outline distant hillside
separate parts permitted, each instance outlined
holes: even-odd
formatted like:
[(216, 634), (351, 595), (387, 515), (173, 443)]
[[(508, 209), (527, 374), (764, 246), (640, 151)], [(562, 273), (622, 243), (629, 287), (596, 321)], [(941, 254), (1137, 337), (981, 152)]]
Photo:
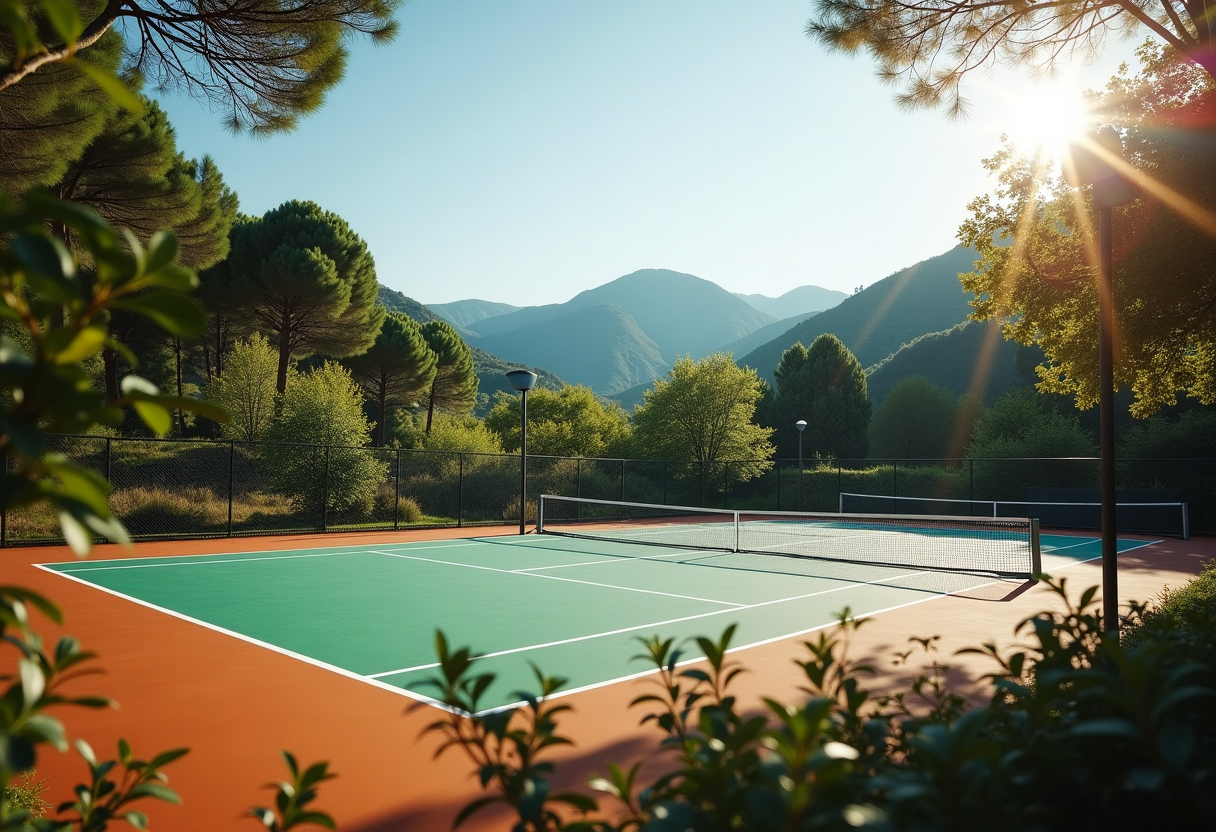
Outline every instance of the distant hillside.
[(435, 314), (455, 325), (466, 327), (471, 327), (478, 322), (487, 318), (510, 313), (522, 308), (513, 305), (476, 299), (468, 299), (442, 304), (429, 304), (428, 308)]
[[(470, 343), (476, 372), (479, 378), (479, 392), (490, 397), (491, 404), (494, 392), (500, 390), (511, 391), (504, 374), (507, 370), (520, 368), (521, 364), (508, 362)], [(390, 310), (402, 312), (421, 324), (441, 318), (424, 305), (402, 293), (380, 285), (378, 290), (377, 301)], [(531, 366), (526, 366), (538, 374), (538, 386), (553, 390), (560, 390), (566, 383), (550, 371)], [(478, 406), (477, 415), (485, 415), (486, 403)], [(466, 340), (477, 339), (476, 334), (469, 332)], [(469, 331), (456, 327), (463, 337)]]
[[(645, 391), (653, 389), (654, 379), (641, 383), (633, 387), (613, 394), (607, 397), (620, 403), (626, 413), (632, 414), (634, 407), (643, 403)], [(655, 377), (655, 378), (666, 377), (666, 372)]]
[(923, 376), (933, 383), (958, 395), (971, 392), (990, 405), (1004, 392), (1018, 383), (1015, 359), (1020, 346), (1003, 338), (999, 323), (967, 321), (944, 331), (919, 336), (877, 364), (867, 369), (867, 385), (869, 398), (877, 404), (882, 401), (893, 386), (904, 378), (915, 375)]
[(483, 337), (479, 344), (499, 355), (526, 363), (543, 364), (571, 382), (583, 384), (606, 395), (630, 387), (664, 373), (667, 367), (656, 345), (637, 325), (629, 313), (613, 305), (599, 305), (571, 311), (559, 317), (539, 322), (510, 332)]
[(957, 276), (961, 272), (970, 271), (976, 256), (973, 250), (958, 247), (900, 271), (847, 298), (838, 305), (796, 326), (776, 339), (737, 359), (741, 365), (751, 366), (770, 380), (783, 352), (797, 340), (809, 346), (819, 334), (834, 333), (855, 353), (863, 366), (875, 364), (895, 352), (904, 344), (925, 333), (945, 330), (965, 320), (970, 308)]
[(778, 338), (791, 329), (811, 317), (821, 313), (817, 311), (813, 311), (786, 318), (767, 325), (744, 337), (721, 347), (719, 351), (732, 353), (736, 358), (747, 354), (769, 342)]
[[(606, 304), (618, 307), (628, 313), (641, 331), (653, 341), (667, 368), (680, 356), (690, 352), (695, 359), (709, 354), (722, 345), (738, 339), (774, 321), (773, 317), (760, 311), (713, 283), (694, 276), (663, 269), (644, 269), (619, 278), (599, 287), (582, 292), (566, 303), (524, 308), (516, 312), (485, 319), (476, 323), (476, 331), (486, 337), (508, 333), (558, 318), (573, 311)], [(556, 366), (546, 355), (544, 364)]]
[(800, 315), (804, 317), (808, 314), (829, 309), (837, 305), (849, 296), (847, 293), (811, 285), (805, 285), (794, 289), (776, 298), (760, 294), (748, 294), (736, 293), (736, 295), (761, 311), (780, 319)]

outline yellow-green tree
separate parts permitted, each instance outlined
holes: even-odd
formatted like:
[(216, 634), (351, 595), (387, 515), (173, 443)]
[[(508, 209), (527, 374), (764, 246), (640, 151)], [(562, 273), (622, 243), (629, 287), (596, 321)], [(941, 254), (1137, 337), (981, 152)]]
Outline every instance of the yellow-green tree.
[(256, 333), (245, 339), (237, 341), (230, 352), (223, 375), (213, 377), (206, 389), (208, 399), (231, 416), (231, 421), (222, 426), (223, 435), (228, 438), (249, 441), (261, 440), (274, 418), (278, 353), (264, 336)]
[(716, 353), (698, 361), (686, 356), (678, 360), (665, 379), (656, 380), (654, 388), (646, 392), (644, 403), (635, 408), (633, 416), (635, 454), (646, 458), (703, 463), (756, 459), (756, 465), (731, 467), (743, 479), (749, 479), (767, 470), (774, 449), (769, 440), (773, 430), (754, 423), (755, 410), (762, 393), (760, 381), (754, 369), (738, 367), (730, 353)]
[[(602, 403), (589, 387), (568, 385), (557, 391), (538, 388), (530, 392), (528, 400), (528, 426), (529, 452), (534, 454), (573, 457), (613, 457), (629, 434), (628, 418), (618, 403)], [(503, 447), (510, 452), (518, 451), (520, 446), (520, 397), (501, 391), (495, 395), (495, 404), (485, 418), (487, 426), (502, 438)]]
[[(1141, 51), (1142, 69), (1136, 77), (1123, 72), (1112, 81), (1098, 102), (1124, 134), (1127, 159), (1141, 177), (1142, 191), (1138, 201), (1115, 210), (1114, 290), (1116, 324), (1115, 383), (1132, 387), (1132, 414), (1142, 418), (1176, 401), (1179, 391), (1204, 403), (1216, 402), (1216, 210), (1216, 128), (1216, 87), (1205, 72), (1166, 51), (1145, 46)], [(977, 198), (969, 206), (971, 215), (960, 228), (959, 239), (981, 254), (974, 271), (961, 276), (964, 289), (975, 294), (973, 318), (1005, 320), (1005, 337), (1040, 345), (1047, 359), (1037, 370), (1039, 391), (1073, 395), (1080, 409), (1098, 402), (1097, 353), (1096, 226), (1087, 194), (1068, 188), (1046, 161), (1028, 156), (1007, 145), (984, 164), (999, 180), (995, 193)]]

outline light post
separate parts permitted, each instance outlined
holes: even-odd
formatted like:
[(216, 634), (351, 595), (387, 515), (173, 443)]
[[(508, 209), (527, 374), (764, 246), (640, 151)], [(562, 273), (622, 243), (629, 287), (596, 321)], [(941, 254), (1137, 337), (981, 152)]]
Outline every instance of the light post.
[(803, 433), (807, 425), (806, 420), (799, 420), (795, 423), (798, 433), (798, 462), (799, 466), (798, 489), (798, 510), (803, 511)]
[(527, 392), (534, 387), (537, 379), (537, 374), (528, 370), (518, 369), (509, 371), (505, 374), (511, 387), (521, 393), (521, 425), (520, 496), (519, 519), (520, 535), (526, 535), (526, 501), (527, 429)]
[(1112, 207), (1132, 202), (1137, 196), (1137, 187), (1121, 176), (1113, 163), (1122, 161), (1123, 148), (1121, 138), (1112, 127), (1104, 127), (1082, 142), (1071, 143), (1062, 165), (1065, 180), (1074, 187), (1093, 186), (1093, 204), (1098, 213), (1099, 382), (1101, 527), (1103, 615), (1105, 631), (1117, 639), (1119, 635), (1115, 461), (1113, 387), (1114, 305), (1112, 279)]

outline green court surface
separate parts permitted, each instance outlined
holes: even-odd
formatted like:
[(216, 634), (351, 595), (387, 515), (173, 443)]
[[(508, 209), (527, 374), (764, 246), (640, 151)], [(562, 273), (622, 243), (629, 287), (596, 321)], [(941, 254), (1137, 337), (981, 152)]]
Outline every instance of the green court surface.
[[(745, 648), (829, 625), (846, 605), (856, 615), (869, 615), (963, 591), (1004, 598), (1020, 584), (931, 570), (866, 566), (777, 556), (710, 552), (530, 535), (399, 544), (218, 555), (44, 564), (40, 568), (163, 612), (416, 699), (427, 699), (423, 681), (434, 673), (434, 632), (442, 628), (452, 645), (468, 645), (483, 655), (477, 666), (499, 674), (486, 705), (501, 706), (519, 700), (514, 691), (533, 688), (530, 662), (570, 680), (567, 692), (603, 685), (651, 670), (631, 658), (639, 652), (638, 637), (716, 635), (732, 622), (739, 625), (733, 644)], [(1101, 555), (1098, 538), (1042, 535), (1041, 543), (1046, 573)], [(1151, 541), (1120, 540), (1120, 552), (1149, 545)]]

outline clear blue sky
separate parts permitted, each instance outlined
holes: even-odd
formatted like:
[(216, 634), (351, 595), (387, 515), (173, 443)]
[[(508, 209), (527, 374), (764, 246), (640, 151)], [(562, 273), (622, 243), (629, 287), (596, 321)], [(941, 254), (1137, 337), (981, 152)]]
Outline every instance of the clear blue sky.
[[(401, 35), (387, 48), (356, 43), (345, 81), (296, 132), (262, 140), (225, 133), (221, 115), (190, 99), (164, 100), (187, 155), (212, 154), (247, 213), (260, 214), (290, 198), (312, 200), (344, 217), (372, 248), (381, 282), (427, 304), (474, 297), (523, 305), (558, 302), (639, 268), (671, 268), (712, 280), (732, 291), (773, 295), (807, 283), (848, 291), (950, 248), (967, 202), (989, 188), (980, 164), (1029, 99), (1051, 91), (1009, 71), (970, 84), (975, 114), (961, 123), (934, 112), (900, 113), (867, 59), (830, 55), (802, 34), (811, 6), (807, 0), (412, 0), (400, 11)], [(1081, 84), (1100, 86), (1119, 61), (1112, 57), (1081, 76)]]

